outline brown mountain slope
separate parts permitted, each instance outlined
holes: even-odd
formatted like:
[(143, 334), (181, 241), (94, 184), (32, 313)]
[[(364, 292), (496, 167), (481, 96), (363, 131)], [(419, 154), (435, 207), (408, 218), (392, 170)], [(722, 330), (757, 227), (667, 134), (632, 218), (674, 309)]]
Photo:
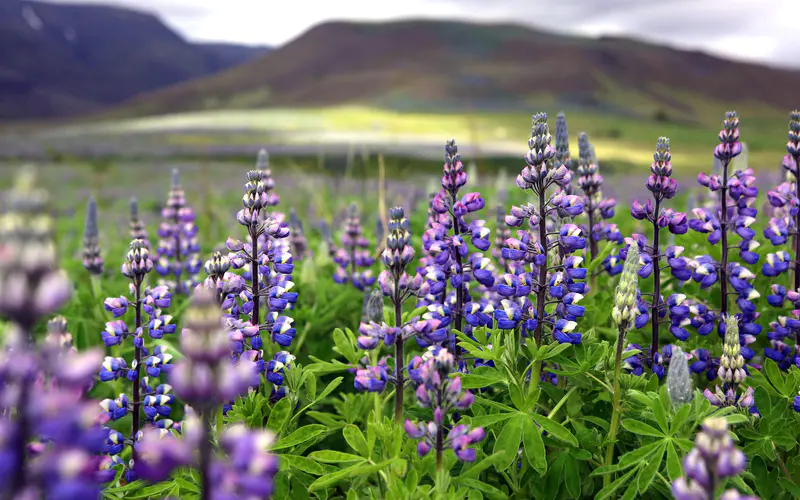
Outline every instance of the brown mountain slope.
[[(612, 86), (615, 92), (633, 91), (654, 100), (667, 109), (686, 107), (677, 96), (687, 92), (702, 99), (735, 103), (745, 100), (783, 109), (797, 105), (796, 89), (800, 87), (800, 72), (771, 68), (725, 60), (697, 52), (683, 51), (636, 41), (614, 38), (590, 39), (549, 34), (513, 25), (483, 25), (429, 21), (365, 24), (337, 22), (317, 26), (290, 43), (262, 57), (219, 74), (137, 97), (113, 114), (126, 116), (221, 108), (290, 107), (364, 103), (399, 108), (428, 109), (455, 109), (462, 107), (494, 109), (515, 107), (538, 95), (552, 95), (559, 104), (604, 109), (613, 107), (601, 98)], [(635, 114), (637, 110), (618, 105), (608, 111)]]

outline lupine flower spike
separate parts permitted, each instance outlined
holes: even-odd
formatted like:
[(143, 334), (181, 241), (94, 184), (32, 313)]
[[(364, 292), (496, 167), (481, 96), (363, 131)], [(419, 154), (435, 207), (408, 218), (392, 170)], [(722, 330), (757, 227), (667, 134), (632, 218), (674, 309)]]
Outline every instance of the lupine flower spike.
[[(568, 221), (548, 232), (547, 221), (552, 214), (560, 221), (577, 216), (583, 212), (583, 200), (579, 197), (567, 193), (572, 175), (567, 166), (556, 161), (556, 150), (552, 145), (546, 114), (541, 113), (533, 116), (532, 132), (528, 144), (529, 150), (525, 158), (526, 165), (515, 180), (519, 188), (534, 195), (536, 203), (513, 207), (505, 219), (507, 226), (520, 227), (525, 223), (531, 230), (518, 230), (516, 238), (508, 238), (501, 253), (504, 259), (518, 263), (512, 272), (498, 278), (497, 293), (505, 297), (500, 306), (494, 310), (494, 317), (501, 329), (513, 329), (521, 325), (521, 338), (531, 332), (537, 345), (541, 345), (548, 332), (556, 342), (578, 344), (583, 336), (575, 331), (577, 324), (576, 320), (584, 314), (584, 308), (579, 303), (589, 290), (584, 280), (588, 271), (582, 267), (584, 258), (572, 254), (586, 247), (586, 240), (580, 227)], [(552, 194), (547, 191), (556, 185), (561, 189)], [(532, 294), (536, 298), (533, 305), (527, 296)], [(548, 310), (547, 304), (557, 304), (554, 310)]]
[[(58, 318), (47, 326), (51, 334), (36, 352), (34, 348), (33, 328), (38, 322), (54, 313), (69, 300), (71, 287), (64, 273), (57, 268), (57, 253), (52, 238), (54, 223), (48, 212), (48, 193), (38, 186), (32, 170), (22, 169), (14, 187), (7, 195), (7, 212), (0, 216), (0, 315), (10, 320), (6, 330), (7, 348), (0, 350), (0, 495), (4, 498), (56, 498), (68, 491), (77, 498), (100, 498), (100, 470), (105, 462), (102, 455), (106, 433), (97, 424), (95, 406), (85, 396), (91, 384), (95, 365), (103, 355), (95, 350), (78, 354), (73, 351), (65, 319)], [(46, 448), (33, 441), (34, 437), (47, 442)]]
[[(760, 296), (751, 283), (756, 276), (743, 265), (730, 259), (729, 249), (739, 248), (739, 257), (746, 264), (755, 264), (759, 257), (755, 250), (759, 245), (754, 239), (755, 231), (749, 227), (756, 221), (757, 211), (755, 204), (758, 191), (752, 169), (745, 168), (732, 172), (732, 161), (742, 152), (742, 144), (739, 140), (739, 118), (735, 112), (727, 112), (719, 138), (720, 144), (714, 149), (714, 155), (721, 165), (720, 173), (709, 176), (703, 173), (698, 175), (698, 182), (719, 196), (712, 209), (694, 208), (695, 219), (688, 223), (692, 230), (708, 235), (708, 241), (713, 245), (721, 243), (721, 258), (718, 263), (708, 255), (697, 256), (688, 263), (693, 272), (692, 279), (700, 284), (701, 288), (706, 288), (720, 281), (720, 310), (718, 315), (712, 311), (707, 312), (712, 323), (718, 323), (718, 334), (725, 337), (726, 319), (729, 313), (728, 296), (737, 296), (736, 303), (740, 311), (739, 318), (742, 345), (752, 343), (762, 328), (755, 322), (759, 315), (752, 301)], [(729, 243), (729, 237), (734, 234), (740, 238), (739, 244)], [(748, 347), (744, 353), (747, 359), (753, 358), (752, 352)], [(697, 330), (704, 335), (708, 330)]]
[[(636, 319), (639, 312), (637, 307), (640, 295), (638, 287), (638, 274), (640, 267), (640, 261), (637, 246), (631, 246), (618, 285), (615, 291), (614, 304), (612, 311), (612, 318), (618, 329), (615, 364), (614, 369), (612, 416), (610, 425), (609, 438), (611, 442), (606, 451), (606, 465), (611, 465), (613, 461), (614, 445), (618, 429), (621, 412), (621, 398), (620, 375), (623, 361), (622, 357), (627, 333), (636, 323)], [(604, 484), (609, 484), (611, 477), (604, 479)]]
[(230, 358), (230, 345), (218, 304), (211, 290), (199, 288), (193, 296), (191, 306), (185, 317), (186, 324), (181, 337), (181, 351), (185, 357), (172, 370), (169, 379), (176, 395), (192, 407), (200, 422), (198, 466), (202, 480), (202, 491), (211, 493), (212, 436), (211, 431), (212, 419), (217, 418), (218, 438), (222, 437), (222, 409), (224, 404), (260, 384), (259, 372), (255, 363), (244, 359), (234, 366)]
[[(485, 201), (477, 191), (460, 196), (461, 189), (465, 187), (468, 181), (455, 140), (450, 140), (445, 146), (445, 159), (440, 190), (431, 201), (431, 226), (423, 236), (423, 247), (434, 263), (423, 271), (430, 287), (430, 296), (419, 304), (429, 306), (429, 317), (443, 322), (442, 328), (454, 328), (463, 333), (469, 334), (473, 325), (464, 324), (465, 314), (472, 306), (468, 288), (470, 273), (483, 287), (492, 287), (495, 279), (488, 266), (492, 261), (479, 253), (470, 253), (467, 237), (474, 248), (482, 252), (490, 249), (489, 232), (483, 220), (475, 220), (468, 224), (465, 217), (484, 209)], [(447, 338), (433, 341), (437, 343), (447, 340), (456, 358), (460, 363), (460, 348), (456, 347), (454, 334)], [(423, 338), (417, 337), (422, 346), (430, 344)], [(452, 289), (452, 295), (448, 294), (447, 287), (448, 281)]]
[(196, 276), (202, 266), (198, 254), (200, 249), (197, 240), (197, 230), (194, 211), (186, 203), (184, 192), (180, 183), (180, 175), (177, 169), (173, 169), (171, 180), (171, 187), (166, 204), (162, 210), (162, 222), (158, 230), (159, 244), (155, 251), (155, 269), (160, 276), (159, 285), (167, 285), (173, 293), (185, 295), (197, 284)]
[[(661, 248), (661, 230), (665, 228), (672, 234), (685, 234), (688, 229), (686, 215), (663, 206), (664, 202), (674, 197), (677, 191), (678, 183), (672, 176), (672, 169), (669, 139), (661, 136), (657, 142), (653, 162), (650, 167), (651, 174), (645, 185), (652, 195), (653, 200), (648, 200), (643, 204), (637, 200), (632, 203), (631, 215), (638, 220), (646, 220), (651, 223), (653, 230), (652, 246), (648, 244), (647, 239), (642, 235), (636, 234), (626, 240), (628, 248), (634, 245), (639, 247), (642, 266), (639, 271), (640, 279), (653, 275), (653, 295), (649, 305), (643, 301), (639, 304), (642, 313), (635, 327), (640, 328), (646, 325), (649, 318), (651, 325), (651, 343), (647, 360), (656, 372), (662, 363), (659, 352), (660, 332), (659, 327), (662, 319), (669, 310), (672, 327), (669, 331), (680, 340), (684, 340), (689, 336), (683, 327), (684, 316), (677, 316), (677, 312), (684, 313), (686, 308), (675, 309), (669, 305), (680, 306), (686, 298), (679, 295), (670, 296), (666, 304), (661, 296), (662, 288), (662, 259), (665, 258), (673, 276), (680, 281), (685, 281), (691, 278), (691, 272), (686, 270), (688, 262), (682, 255), (683, 247), (669, 246), (663, 254)], [(629, 250), (623, 250), (624, 258)]]
[(798, 170), (800, 163), (800, 111), (796, 110), (790, 113), (788, 141), (786, 146), (787, 154), (783, 160), (782, 165), (787, 179), (773, 191), (769, 191), (767, 197), (773, 209), (773, 216), (763, 234), (774, 246), (783, 246), (790, 241), (790, 249), (768, 254), (762, 268), (762, 273), (770, 278), (782, 275), (791, 269), (793, 276), (789, 288), (775, 282), (771, 287), (771, 293), (768, 297), (768, 302), (771, 306), (783, 308), (785, 303), (789, 302), (788, 312), (771, 323), (768, 335), (770, 346), (765, 348), (764, 355), (775, 361), (782, 370), (787, 370), (793, 365), (800, 367), (800, 184)]
[[(373, 295), (367, 304), (367, 314), (368, 322), (362, 322), (359, 329), (358, 346), (363, 349), (375, 349), (381, 340), (388, 346), (395, 344), (395, 367), (392, 381), (395, 385), (395, 422), (399, 423), (402, 419), (404, 383), (404, 342), (411, 336), (418, 334), (431, 334), (434, 330), (438, 330), (441, 323), (438, 319), (425, 320), (415, 316), (403, 325), (402, 318), (403, 303), (413, 296), (427, 295), (430, 287), (419, 273), (412, 278), (405, 270), (414, 258), (415, 252), (410, 243), (410, 222), (406, 219), (403, 207), (395, 207), (389, 210), (388, 232), (385, 247), (381, 255), (381, 260), (386, 268), (378, 277), (380, 292)], [(356, 386), (361, 389), (372, 390), (378, 387), (382, 388), (388, 378), (381, 367), (370, 367), (357, 374)], [(389, 297), (394, 309), (394, 325), (392, 328), (383, 322), (383, 296)]]
[(475, 461), (476, 451), (471, 446), (483, 440), (486, 434), (481, 426), (471, 429), (463, 424), (456, 425), (445, 435), (445, 423), (447, 414), (455, 410), (465, 410), (473, 404), (474, 396), (468, 391), (462, 390), (460, 376), (450, 377), (456, 370), (456, 360), (446, 349), (438, 348), (435, 354), (429, 356), (419, 369), (418, 375), (420, 382), (416, 392), (418, 404), (433, 411), (433, 420), (428, 423), (405, 421), (405, 430), (411, 438), (420, 439), (417, 448), (419, 456), (425, 456), (433, 449), (436, 453), (437, 471), (441, 471), (443, 453), (446, 448), (452, 448), (458, 459), (469, 462)]
[[(172, 370), (171, 355), (166, 345), (146, 346), (145, 331), (151, 340), (159, 340), (176, 332), (176, 327), (171, 316), (163, 314), (163, 310), (169, 307), (171, 302), (171, 291), (166, 286), (144, 287), (145, 277), (154, 267), (150, 252), (142, 240), (133, 240), (120, 271), (129, 281), (130, 296), (108, 297), (104, 302), (104, 307), (112, 316), (101, 335), (105, 346), (110, 347), (124, 344), (130, 340), (134, 348), (134, 356), (130, 363), (123, 358), (107, 356), (100, 366), (99, 377), (101, 382), (127, 380), (131, 382), (131, 399), (124, 392), (116, 398), (103, 400), (100, 404), (106, 420), (116, 421), (130, 413), (132, 417), (131, 431), (129, 436), (116, 435), (120, 445), (111, 448), (110, 454), (114, 464), (125, 466), (127, 480), (136, 479), (137, 446), (143, 428), (142, 415), (148, 424), (165, 430), (173, 426), (170, 406), (174, 399), (169, 384), (159, 382), (160, 376)], [(126, 466), (119, 457), (125, 445), (133, 446), (133, 460)], [(129, 312), (133, 312), (133, 323), (131, 328), (124, 318)]]
[[(255, 362), (261, 372), (272, 369), (276, 375), (267, 374), (267, 380), (273, 383), (270, 399), (275, 402), (286, 394), (282, 375), (289, 367), (292, 356), (282, 350), (275, 353), (272, 360), (265, 360), (262, 333), (270, 336), (273, 342), (282, 348), (290, 346), (296, 332), (292, 319), (285, 312), (292, 309), (298, 297), (292, 279), (294, 265), (289, 246), (290, 229), (282, 214), (273, 210), (280, 201), (274, 190), (274, 182), (269, 171), (266, 151), (261, 151), (256, 168), (247, 173), (242, 200), (243, 207), (237, 214), (237, 221), (247, 230), (247, 237), (243, 242), (229, 237), (226, 243), (229, 254), (215, 253), (204, 266), (208, 276), (198, 289), (205, 288), (213, 291), (222, 311), (234, 361)], [(227, 402), (224, 407), (226, 412), (231, 406)]]
[(140, 240), (144, 242), (145, 247), (151, 250), (151, 246), (145, 222), (140, 217), (138, 202), (137, 198), (132, 197), (129, 203), (130, 225), (130, 235), (132, 240)]
[[(683, 468), (685, 476), (675, 480), (672, 485), (672, 492), (676, 500), (717, 500), (717, 489), (721, 486), (724, 479), (738, 475), (745, 470), (747, 463), (747, 457), (743, 452), (737, 449), (728, 431), (728, 424), (724, 418), (710, 418), (703, 421), (702, 428), (695, 440), (695, 446), (686, 456), (683, 461)], [(724, 492), (721, 499), (728, 500), (758, 500), (754, 496), (743, 496), (736, 490), (731, 489)]]
[(745, 360), (741, 353), (742, 349), (740, 342), (739, 328), (737, 318), (733, 316), (726, 316), (725, 321), (725, 335), (722, 355), (719, 362), (718, 377), (724, 383), (721, 389), (718, 385), (713, 393), (707, 388), (704, 392), (704, 396), (715, 406), (730, 406), (739, 407), (753, 413), (757, 413), (754, 400), (754, 388), (748, 387), (741, 395), (738, 389), (747, 377), (745, 366)]
[(667, 387), (672, 403), (676, 405), (680, 405), (690, 402), (693, 396), (693, 387), (688, 364), (688, 358), (683, 352), (680, 347), (674, 346), (671, 353), (671, 357), (667, 374)]
[(308, 242), (305, 235), (302, 222), (294, 209), (291, 209), (290, 214), (289, 227), (290, 232), (289, 241), (291, 247), (292, 255), (296, 258), (304, 260), (310, 257), (308, 246)]
[(94, 283), (103, 273), (104, 267), (104, 263), (99, 245), (99, 239), (98, 218), (97, 205), (94, 197), (90, 197), (87, 207), (83, 240), (83, 263), (84, 267), (92, 277)]
[(334, 274), (334, 281), (339, 284), (351, 283), (354, 287), (363, 292), (367, 290), (374, 284), (376, 279), (370, 269), (375, 261), (369, 250), (370, 242), (363, 234), (361, 220), (357, 205), (354, 203), (349, 206), (339, 247), (335, 249), (334, 260), (338, 267)]
[(602, 189), (604, 180), (599, 171), (599, 166), (595, 161), (593, 149), (585, 132), (579, 135), (578, 141), (579, 147), (579, 156), (576, 173), (578, 187), (583, 191), (583, 208), (588, 220), (589, 255), (593, 261), (598, 256), (598, 242), (604, 240), (613, 241), (619, 244), (623, 242), (622, 236), (616, 225), (603, 222), (613, 216), (616, 203), (613, 198), (605, 198)]

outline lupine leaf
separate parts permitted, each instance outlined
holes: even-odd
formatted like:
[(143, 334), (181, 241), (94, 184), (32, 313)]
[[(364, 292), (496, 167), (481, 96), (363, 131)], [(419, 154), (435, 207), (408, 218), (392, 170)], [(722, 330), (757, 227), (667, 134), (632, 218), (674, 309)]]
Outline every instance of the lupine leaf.
[(298, 445), (314, 438), (328, 431), (327, 427), (317, 424), (311, 424), (306, 426), (299, 428), (287, 436), (278, 440), (278, 442), (272, 446), (273, 450), (283, 449)]
[(578, 441), (574, 435), (565, 427), (563, 425), (548, 418), (534, 413), (530, 415), (548, 434), (564, 441), (573, 446), (578, 447)]
[(319, 451), (315, 451), (309, 454), (309, 457), (319, 462), (334, 464), (344, 462), (362, 462), (366, 460), (365, 458), (357, 455), (331, 450), (321, 450)]
[(663, 441), (661, 445), (645, 466), (641, 468), (637, 477), (638, 491), (643, 494), (647, 491), (660, 468), (667, 443)]
[(346, 426), (343, 430), (343, 435), (349, 446), (365, 458), (369, 458), (370, 454), (370, 449), (364, 436), (360, 429), (356, 426), (351, 424)]
[(665, 437), (664, 433), (645, 423), (640, 421), (629, 419), (627, 419), (622, 422), (622, 426), (627, 430), (635, 434), (648, 436), (659, 437)]
[(516, 457), (516, 452), (519, 448), (520, 443), (522, 439), (524, 421), (527, 417), (525, 415), (519, 414), (503, 426), (495, 442), (493, 453), (506, 452), (504, 456), (498, 459), (496, 465), (497, 471), (503, 471), (511, 466)]
[(526, 417), (522, 419), (523, 425), (523, 439), (526, 457), (533, 468), (542, 476), (546, 473), (547, 467), (546, 450), (541, 435), (541, 431), (534, 423), (532, 419)]

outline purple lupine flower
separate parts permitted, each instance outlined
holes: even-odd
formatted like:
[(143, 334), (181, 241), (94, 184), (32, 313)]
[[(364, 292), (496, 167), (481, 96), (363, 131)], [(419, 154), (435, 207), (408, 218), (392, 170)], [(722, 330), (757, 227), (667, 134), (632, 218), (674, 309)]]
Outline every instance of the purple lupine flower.
[(85, 269), (93, 276), (102, 276), (104, 268), (104, 262), (99, 245), (99, 235), (97, 205), (94, 197), (90, 197), (87, 206), (83, 240), (83, 264)]
[[(226, 242), (227, 255), (217, 251), (204, 265), (208, 278), (196, 288), (198, 293), (203, 288), (212, 291), (222, 311), (227, 340), (234, 361), (254, 365), (262, 372), (271, 364), (263, 358), (264, 341), (261, 333), (267, 334), (273, 342), (282, 348), (290, 346), (296, 333), (292, 318), (285, 313), (293, 309), (298, 297), (292, 278), (294, 266), (290, 245), (290, 230), (281, 213), (273, 210), (279, 203), (279, 197), (274, 191), (275, 184), (270, 172), (267, 151), (260, 151), (256, 168), (247, 173), (241, 210), (237, 213), (237, 221), (247, 229), (247, 238), (240, 241), (230, 237)], [(285, 388), (273, 384), (271, 400), (285, 394)], [(230, 377), (235, 377), (238, 372), (231, 367)]]
[(745, 390), (743, 394), (738, 393), (739, 387), (748, 375), (745, 369), (745, 359), (742, 355), (742, 347), (740, 341), (739, 327), (737, 318), (733, 316), (727, 316), (724, 321), (725, 333), (723, 348), (723, 353), (719, 360), (718, 377), (723, 383), (723, 387), (716, 386), (715, 393), (706, 388), (703, 395), (715, 406), (729, 406), (740, 407), (754, 413), (758, 412), (754, 404), (753, 395), (754, 391), (751, 387)]
[[(154, 267), (150, 252), (143, 240), (132, 240), (120, 273), (130, 280), (130, 297), (121, 296), (104, 299), (104, 307), (115, 319), (106, 323), (106, 328), (101, 334), (105, 346), (123, 345), (129, 339), (133, 343), (134, 355), (132, 360), (108, 356), (100, 365), (99, 377), (102, 382), (126, 380), (131, 382), (131, 398), (124, 392), (116, 398), (103, 400), (100, 405), (107, 419), (117, 420), (131, 412), (132, 416), (131, 433), (124, 438), (124, 444), (134, 443), (132, 462), (126, 466), (120, 458), (119, 452), (111, 454), (110, 467), (122, 464), (128, 480), (135, 479), (135, 464), (138, 454), (135, 444), (145, 426), (142, 421), (142, 413), (146, 423), (153, 426), (164, 425), (171, 413), (170, 405), (174, 399), (169, 386), (157, 380), (172, 369), (172, 356), (165, 345), (146, 346), (145, 331), (150, 339), (161, 339), (175, 333), (176, 327), (170, 315), (164, 314), (164, 310), (171, 305), (171, 291), (164, 285), (144, 288), (145, 277)], [(131, 328), (125, 316), (132, 313), (134, 322)], [(118, 451), (115, 446), (110, 451)]]
[[(478, 212), (484, 208), (485, 202), (479, 192), (461, 194), (468, 181), (468, 175), (464, 169), (456, 142), (452, 140), (445, 145), (445, 158), (441, 183), (442, 189), (431, 199), (428, 228), (422, 238), (426, 267), (417, 271), (426, 278), (430, 293), (420, 295), (419, 306), (440, 304), (450, 317), (444, 324), (470, 336), (472, 326), (464, 322), (465, 308), (472, 298), (469, 291), (471, 278), (475, 278), (482, 287), (490, 288), (494, 281), (489, 267), (490, 260), (483, 261), (483, 254), (470, 250), (487, 251), (490, 246), (490, 231), (482, 220), (467, 221), (466, 216)], [(461, 350), (455, 344), (455, 335), (448, 330), (444, 340), (460, 361)], [(416, 341), (426, 346), (429, 340), (418, 337)]]
[(338, 267), (334, 275), (334, 281), (340, 284), (350, 283), (359, 290), (363, 292), (374, 284), (375, 280), (371, 270), (374, 260), (369, 250), (370, 242), (363, 234), (363, 232), (357, 204), (353, 203), (349, 206), (339, 247), (335, 249), (334, 260)]
[(424, 456), (432, 449), (436, 450), (437, 464), (437, 471), (442, 469), (442, 455), (445, 448), (451, 447), (459, 459), (465, 461), (474, 461), (476, 457), (475, 450), (469, 447), (483, 440), (485, 433), (481, 427), (470, 430), (464, 424), (453, 427), (445, 436), (444, 431), (446, 415), (453, 410), (463, 410), (469, 408), (474, 400), (474, 396), (468, 391), (462, 390), (460, 376), (450, 378), (450, 374), (456, 372), (456, 359), (445, 349), (438, 348), (428, 352), (426, 358), (419, 366), (417, 376), (420, 382), (416, 392), (418, 404), (424, 408), (432, 408), (433, 420), (427, 423), (415, 423), (406, 419), (405, 429), (409, 436), (420, 441), (417, 448), (420, 456)]
[[(797, 319), (800, 301), (800, 239), (797, 232), (800, 227), (800, 181), (798, 181), (798, 165), (800, 165), (800, 111), (795, 110), (790, 113), (788, 141), (786, 147), (788, 154), (784, 157), (782, 166), (786, 173), (786, 181), (768, 193), (768, 200), (773, 209), (773, 216), (763, 234), (774, 246), (780, 246), (791, 240), (791, 248), (789, 252), (782, 250), (775, 253), (768, 254), (762, 268), (762, 273), (769, 277), (779, 276), (792, 268), (794, 277), (790, 290), (776, 284), (771, 287), (773, 292), (768, 298), (769, 304), (775, 307), (783, 307), (785, 300), (789, 300), (795, 310), (790, 313), (794, 318), (782, 316), (770, 325), (773, 331), (768, 334), (771, 342), (780, 341), (791, 335), (796, 345), (800, 345), (800, 323)], [(764, 352), (770, 357), (775, 357), (782, 350), (773, 345)], [(800, 362), (800, 348), (795, 347), (793, 357)], [(790, 360), (779, 364), (785, 370), (792, 364)], [(783, 362), (788, 356), (780, 356)]]
[(198, 230), (195, 224), (195, 215), (193, 209), (186, 204), (184, 192), (180, 184), (180, 176), (178, 170), (174, 168), (171, 179), (171, 187), (166, 204), (162, 210), (162, 222), (158, 230), (159, 242), (155, 252), (155, 268), (160, 277), (159, 284), (166, 285), (177, 294), (186, 295), (197, 283), (196, 276), (202, 266), (202, 262), (198, 256), (200, 249), (197, 239)]
[[(583, 315), (583, 308), (576, 304), (589, 288), (582, 281), (586, 276), (582, 258), (571, 254), (586, 247), (585, 231), (568, 220), (584, 211), (587, 201), (574, 195), (570, 186), (572, 174), (564, 161), (568, 159), (564, 123), (560, 123), (560, 154), (552, 147), (546, 113), (534, 115), (531, 137), (528, 143), (527, 165), (517, 177), (516, 183), (520, 189), (529, 190), (535, 195), (538, 205), (530, 204), (513, 207), (504, 220), (509, 227), (521, 227), (526, 221), (530, 230), (519, 230), (516, 238), (506, 238), (501, 255), (507, 262), (515, 262), (513, 266), (505, 265), (510, 272), (497, 280), (496, 294), (508, 298), (495, 304), (494, 315), (500, 328), (513, 328), (522, 324), (522, 337), (532, 332), (538, 346), (547, 332), (557, 341), (572, 343), (580, 342), (581, 334), (574, 331), (577, 324), (574, 320)], [(596, 163), (584, 143), (582, 162), (587, 165)], [(548, 299), (559, 304), (554, 311), (548, 313), (544, 307)], [(531, 272), (525, 272), (523, 265), (531, 264)], [(560, 188), (554, 194), (547, 191), (552, 187)], [(532, 293), (536, 299), (533, 303), (527, 296)], [(550, 328), (550, 333), (544, 330), (545, 325)]]
[[(83, 442), (86, 421), (70, 437), (76, 440), (61, 442), (63, 428), (50, 412), (43, 412), (50, 395), (62, 405), (67, 397), (66, 405), (74, 410), (72, 417), (83, 416), (84, 396), (92, 375), (92, 364), (99, 361), (103, 354), (92, 352), (79, 356), (61, 347), (60, 342), (48, 342), (41, 354), (34, 351), (34, 327), (41, 319), (52, 314), (69, 300), (71, 287), (64, 273), (57, 268), (57, 252), (52, 239), (54, 223), (48, 212), (48, 193), (37, 185), (34, 171), (22, 168), (12, 189), (6, 193), (7, 209), (0, 217), (0, 314), (11, 323), (7, 338), (8, 349), (0, 350), (0, 488), (0, 496), (11, 498), (29, 497), (35, 498), (54, 491), (51, 487), (60, 486), (65, 479), (62, 474), (43, 475), (28, 459), (27, 447), (32, 439), (52, 429), (53, 444), (39, 462), (48, 465), (73, 449), (82, 454), (90, 443)], [(94, 488), (86, 498), (99, 497), (99, 486), (95, 481)], [(54, 383), (46, 386), (39, 381), (46, 377), (52, 377)], [(55, 358), (54, 353), (59, 353), (55, 365), (50, 366), (47, 361)], [(63, 418), (63, 424), (75, 423), (72, 418)], [(101, 434), (98, 442), (101, 447), (104, 438)]]
[[(664, 202), (674, 197), (677, 191), (678, 183), (672, 176), (672, 169), (669, 139), (661, 136), (657, 141), (653, 162), (650, 167), (650, 175), (645, 185), (653, 196), (642, 204), (637, 200), (632, 203), (631, 215), (638, 220), (646, 220), (651, 223), (653, 230), (653, 240), (651, 245), (643, 235), (636, 234), (626, 240), (626, 247), (619, 253), (623, 257), (627, 255), (627, 247), (633, 244), (639, 247), (641, 267), (639, 271), (640, 278), (648, 278), (652, 273), (654, 281), (654, 291), (649, 305), (640, 299), (641, 305), (647, 305), (639, 310), (642, 314), (637, 318), (636, 327), (640, 328), (646, 325), (649, 319), (651, 325), (651, 343), (646, 361), (650, 368), (664, 365), (658, 363), (661, 319), (669, 312), (673, 311), (664, 305), (680, 303), (679, 298), (669, 298), (665, 301), (661, 294), (661, 260), (665, 257), (673, 275), (683, 282), (690, 277), (686, 270), (687, 260), (680, 256), (682, 247), (669, 247), (666, 253), (662, 253), (661, 240), (661, 230), (666, 229), (673, 234), (683, 234), (687, 232), (688, 226), (685, 214), (676, 212), (663, 206)], [(671, 331), (678, 339), (684, 336), (685, 330), (681, 328), (684, 317), (670, 319)], [(682, 308), (675, 311), (682, 312)]]
[(615, 225), (608, 224), (603, 220), (613, 217), (616, 203), (613, 198), (604, 198), (602, 189), (604, 180), (599, 171), (599, 166), (596, 162), (587, 134), (583, 132), (578, 136), (579, 154), (576, 171), (577, 177), (577, 184), (583, 193), (583, 211), (587, 216), (588, 222), (589, 255), (593, 261), (598, 255), (598, 242), (604, 239), (621, 244), (623, 240), (621, 234)]
[(303, 261), (311, 256), (308, 246), (308, 242), (305, 235), (302, 222), (293, 207), (290, 212), (289, 223), (289, 232), (290, 230), (289, 241), (292, 255)]
[[(710, 418), (703, 421), (702, 428), (695, 440), (695, 446), (686, 456), (683, 461), (683, 468), (685, 476), (675, 480), (672, 485), (672, 492), (677, 500), (716, 500), (716, 489), (722, 484), (722, 480), (738, 475), (746, 468), (747, 458), (745, 454), (736, 448), (728, 430), (728, 424), (724, 418)], [(737, 490), (727, 490), (722, 498), (754, 498), (739, 496)]]
[(151, 246), (145, 222), (141, 220), (139, 213), (138, 201), (135, 197), (131, 197), (129, 204), (130, 224), (130, 235), (132, 240), (138, 239), (144, 241), (144, 246), (150, 250)]
[(184, 357), (171, 371), (169, 379), (175, 394), (200, 413), (206, 413), (246, 392), (250, 387), (257, 387), (260, 383), (256, 365), (250, 361), (242, 360), (235, 365), (230, 361), (229, 344), (222, 317), (212, 294), (204, 289), (198, 289), (193, 296), (191, 306), (185, 317), (186, 325), (181, 336), (181, 344)]
[[(721, 259), (719, 263), (709, 255), (699, 256), (689, 262), (693, 272), (692, 278), (705, 289), (719, 282), (721, 308), (717, 316), (719, 336), (725, 335), (722, 319), (729, 314), (728, 299), (729, 295), (737, 295), (737, 304), (741, 312), (738, 317), (742, 330), (756, 336), (762, 328), (755, 323), (758, 314), (752, 301), (761, 295), (750, 284), (755, 275), (739, 263), (730, 260), (729, 249), (739, 247), (739, 257), (747, 264), (754, 264), (759, 256), (753, 251), (759, 244), (753, 241), (756, 232), (749, 228), (755, 222), (757, 213), (754, 203), (758, 193), (752, 169), (729, 171), (733, 158), (739, 155), (742, 149), (739, 139), (739, 118), (735, 112), (727, 112), (723, 124), (723, 128), (719, 135), (720, 144), (713, 151), (720, 164), (720, 171), (711, 175), (701, 173), (698, 177), (699, 183), (709, 189), (713, 196), (718, 197), (709, 209), (701, 208), (694, 209), (695, 219), (688, 223), (692, 230), (708, 235), (708, 242), (713, 245), (721, 243)], [(738, 245), (731, 245), (728, 239), (732, 232), (742, 239)]]

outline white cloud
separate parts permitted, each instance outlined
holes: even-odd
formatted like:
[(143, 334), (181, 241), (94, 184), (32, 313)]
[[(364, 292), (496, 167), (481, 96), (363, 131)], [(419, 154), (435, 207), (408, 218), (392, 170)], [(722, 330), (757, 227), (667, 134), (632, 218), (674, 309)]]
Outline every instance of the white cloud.
[[(84, 2), (119, 5), (156, 12), (170, 25), (192, 40), (278, 45), (290, 40), (316, 24), (332, 20), (377, 21), (404, 18), (443, 18), (490, 22), (512, 22), (553, 30), (590, 36), (611, 35), (636, 37), (679, 47), (705, 50), (725, 57), (800, 67), (800, 59), (792, 47), (796, 47), (796, 27), (791, 24), (797, 17), (797, 0), (608, 0), (406, 0), (400, 1), (346, 0), (80, 0)], [(75, 0), (48, 0), (65, 3)]]

